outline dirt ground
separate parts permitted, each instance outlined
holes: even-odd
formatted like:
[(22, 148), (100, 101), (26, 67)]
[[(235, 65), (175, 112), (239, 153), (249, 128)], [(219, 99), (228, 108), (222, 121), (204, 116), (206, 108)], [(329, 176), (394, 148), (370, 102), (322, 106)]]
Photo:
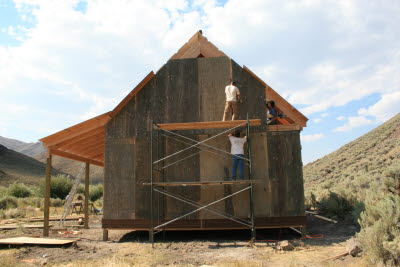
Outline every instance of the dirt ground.
[[(346, 240), (353, 236), (357, 230), (355, 226), (341, 222), (335, 224), (318, 219), (308, 215), (308, 234), (319, 238), (301, 238), (299, 234), (289, 229), (257, 230), (257, 242), (253, 246), (248, 246), (250, 237), (250, 231), (201, 231), (179, 232), (166, 232), (164, 243), (161, 233), (156, 241), (154, 250), (149, 243), (147, 232), (138, 232), (122, 230), (109, 232), (109, 242), (102, 242), (101, 216), (91, 216), (90, 226), (89, 230), (68, 228), (69, 233), (61, 232), (51, 233), (50, 237), (57, 238), (81, 238), (75, 244), (63, 247), (48, 247), (28, 246), (14, 247), (4, 246), (0, 248), (1, 266), (38, 266), (46, 264), (48, 266), (152, 266), (291, 266), (367, 266), (362, 257), (345, 256), (338, 259), (327, 259), (345, 252)], [(0, 238), (23, 236), (41, 236), (41, 230), (20, 228), (0, 232)], [(278, 251), (276, 240), (288, 240), (295, 248), (291, 251)], [(70, 224), (77, 224), (73, 220)]]

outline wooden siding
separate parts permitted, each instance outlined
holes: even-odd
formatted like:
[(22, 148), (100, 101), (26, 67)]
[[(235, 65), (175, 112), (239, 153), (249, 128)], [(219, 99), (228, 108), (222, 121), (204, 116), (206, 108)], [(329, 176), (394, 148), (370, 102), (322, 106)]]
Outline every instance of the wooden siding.
[[(255, 193), (255, 214), (260, 217), (279, 216), (276, 208), (277, 198), (277, 183), (273, 172), (275, 161), (267, 158), (274, 150), (274, 133), (266, 133), (265, 120), (265, 87), (238, 65), (225, 56), (217, 58), (207, 58), (171, 60), (160, 69), (151, 80), (145, 84), (106, 126), (105, 139), (104, 216), (104, 220), (130, 220), (137, 221), (150, 219), (150, 187), (142, 184), (150, 181), (150, 137), (151, 121), (158, 123), (179, 123), (203, 121), (217, 121), (222, 119), (225, 100), (224, 88), (229, 83), (231, 72), (241, 92), (244, 102), (239, 104), (239, 119), (245, 119), (248, 112), (250, 119), (261, 119), (262, 127), (252, 127), (253, 179), (264, 180), (264, 184), (256, 184)], [(229, 180), (231, 176), (231, 159), (229, 155), (222, 157), (207, 152), (203, 152), (166, 169), (163, 176), (158, 172), (154, 172), (154, 181), (196, 181)], [(279, 132), (282, 140), (288, 134), (289, 140), (282, 141), (282, 147), (287, 146), (286, 150), (281, 148), (282, 157), (293, 155), (300, 158), (293, 161), (289, 167), (290, 173), (282, 175), (282, 179), (292, 179), (283, 182), (285, 190), (298, 190), (295, 186), (302, 185), (301, 168), (301, 158), (300, 151), (299, 134), (296, 132)], [(196, 202), (205, 204), (245, 187), (244, 185), (222, 185), (220, 186), (196, 186), (167, 188), (169, 192), (183, 196)], [(232, 198), (221, 202), (213, 207), (243, 217), (249, 217), (249, 192), (244, 192)], [(153, 155), (160, 157), (163, 150), (166, 156), (188, 146), (168, 138), (159, 137), (156, 143), (158, 133), (154, 133)], [(295, 207), (284, 208), (283, 216), (304, 216), (304, 200), (303, 191), (285, 195), (289, 204)], [(194, 208), (170, 198), (160, 198), (160, 204), (165, 206), (165, 217), (170, 218), (178, 216)], [(212, 134), (222, 130), (190, 130), (183, 133), (197, 140), (204, 140)], [(227, 136), (223, 135), (209, 142), (229, 152), (230, 146)], [(204, 211), (193, 215), (185, 219), (200, 221), (219, 218)], [(194, 148), (183, 153), (178, 157), (172, 157), (164, 162), (165, 165), (199, 150)], [(157, 164), (156, 168), (161, 168), (162, 164)], [(155, 205), (155, 215), (159, 208)], [(154, 196), (157, 204), (157, 194)], [(244, 175), (247, 177), (247, 168)]]

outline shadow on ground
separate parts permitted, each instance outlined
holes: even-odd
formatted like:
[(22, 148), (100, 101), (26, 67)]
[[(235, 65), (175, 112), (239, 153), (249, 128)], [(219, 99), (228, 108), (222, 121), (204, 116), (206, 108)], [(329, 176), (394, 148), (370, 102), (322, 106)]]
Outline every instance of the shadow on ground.
[[(251, 230), (222, 230), (206, 231), (202, 231), (171, 231), (161, 232), (155, 235), (155, 242), (178, 242), (205, 241), (221, 243), (228, 242), (246, 242), (251, 240)], [(340, 222), (336, 224), (324, 221), (311, 216), (307, 216), (308, 230), (310, 237), (301, 239), (304, 242), (310, 245), (327, 246), (345, 241), (352, 236), (354, 236), (357, 229), (354, 225), (344, 222)], [(283, 240), (298, 240), (301, 238), (300, 234), (289, 228), (275, 229), (257, 229), (256, 233), (256, 237), (257, 242), (263, 242), (267, 241), (271, 242), (275, 242)], [(146, 231), (133, 231), (123, 235), (118, 242), (149, 242), (149, 233)]]

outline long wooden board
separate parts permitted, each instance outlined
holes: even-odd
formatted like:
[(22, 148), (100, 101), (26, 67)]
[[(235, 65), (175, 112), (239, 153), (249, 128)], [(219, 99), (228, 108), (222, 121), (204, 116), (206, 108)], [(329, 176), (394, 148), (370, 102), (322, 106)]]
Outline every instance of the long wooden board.
[[(18, 229), (20, 226), (16, 224), (9, 224), (11, 225), (1, 226), (0, 225), (0, 230), (11, 230)], [(39, 225), (21, 225), (21, 227), (29, 229), (41, 229), (43, 228), (43, 224)], [(51, 227), (51, 226), (52, 225), (48, 226)]]
[[(233, 121), (219, 121), (201, 122), (179, 123), (158, 124), (157, 126), (163, 129), (168, 130), (177, 130), (210, 129), (232, 128), (241, 125), (242, 123), (244, 128), (246, 121), (247, 120), (237, 120)], [(253, 119), (251, 120), (250, 121), (250, 126), (260, 126), (261, 124), (261, 120), (259, 119)], [(154, 128), (157, 129), (157, 127)]]
[(41, 238), (23, 237), (15, 237), (17, 238), (12, 238), (0, 239), (0, 244), (7, 245), (64, 245), (73, 243), (79, 240), (80, 239), (71, 239), (69, 240), (57, 239)]
[[(159, 182), (153, 183), (153, 185), (160, 186), (193, 186), (212, 185), (220, 185), (239, 184), (259, 183), (261, 183), (264, 181), (254, 180), (240, 180), (238, 181), (208, 181), (188, 182)], [(151, 183), (143, 183), (143, 185), (151, 185)]]

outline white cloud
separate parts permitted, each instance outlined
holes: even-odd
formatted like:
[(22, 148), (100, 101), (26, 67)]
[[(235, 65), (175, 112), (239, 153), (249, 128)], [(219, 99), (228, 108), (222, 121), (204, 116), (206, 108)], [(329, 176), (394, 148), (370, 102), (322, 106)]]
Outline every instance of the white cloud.
[(319, 123), (323, 120), (321, 118), (317, 118), (313, 120), (315, 123)]
[(330, 113), (324, 113), (320, 115), (322, 116), (320, 117), (324, 118), (330, 115), (328, 114)]
[(338, 119), (336, 120), (341, 120), (339, 121), (344, 120), (345, 120), (345, 117), (344, 116), (340, 116), (336, 118)]
[(380, 100), (375, 104), (367, 109), (365, 108), (361, 108), (358, 113), (363, 116), (371, 116), (375, 117), (378, 121), (383, 122), (391, 118), (400, 112), (400, 91), (392, 93), (384, 94)]
[(338, 127), (335, 130), (334, 128), (334, 132), (346, 132), (351, 130), (354, 128), (360, 127), (376, 123), (376, 121), (371, 120), (363, 116), (358, 116), (356, 117), (350, 117), (348, 118), (348, 122), (343, 125)]
[(325, 136), (321, 133), (317, 133), (319, 134), (315, 134), (303, 135), (302, 133), (301, 138), (302, 142), (314, 142), (323, 138)]
[[(156, 70), (198, 30), (202, 29), (207, 38), (238, 62), (252, 69), (278, 92), (292, 103), (306, 105), (300, 110), (307, 114), (325, 111), (332, 107), (337, 107), (372, 94), (382, 95), (383, 104), (386, 96), (399, 91), (400, 77), (400, 54), (398, 50), (400, 43), (399, 17), (400, 2), (394, 1), (384, 5), (373, 1), (366, 5), (362, 0), (344, 1), (331, 1), (309, 0), (295, 1), (229, 0), (222, 6), (216, 1), (197, 0), (192, 3), (184, 0), (162, 1), (88, 0), (86, 11), (82, 13), (74, 9), (78, 1), (16, 0), (16, 5), (21, 15), (34, 26), (28, 29), (20, 25), (12, 25), (10, 33), (23, 42), (17, 46), (0, 45), (0, 93), (4, 102), (25, 107), (30, 110), (25, 119), (33, 122), (29, 131), (35, 132), (35, 122), (48, 120), (43, 126), (56, 124), (58, 128), (110, 110), (151, 70)], [(360, 114), (392, 114), (377, 103), (374, 109), (360, 110)], [(58, 123), (50, 123), (55, 119), (47, 114), (55, 111)], [(43, 98), (55, 104), (47, 109)], [(0, 121), (5, 120), (6, 114), (0, 114)], [(8, 25), (1, 31), (8, 31)], [(11, 121), (9, 128), (14, 127)]]

